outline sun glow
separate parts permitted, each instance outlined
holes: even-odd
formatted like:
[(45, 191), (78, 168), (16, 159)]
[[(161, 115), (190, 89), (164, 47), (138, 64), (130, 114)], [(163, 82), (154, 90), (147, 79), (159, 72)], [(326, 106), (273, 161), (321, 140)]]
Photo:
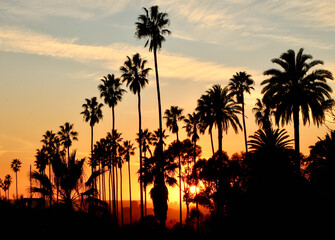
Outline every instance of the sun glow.
[(198, 187), (193, 185), (193, 186), (190, 187), (190, 190), (191, 194), (195, 194), (199, 192), (199, 188)]

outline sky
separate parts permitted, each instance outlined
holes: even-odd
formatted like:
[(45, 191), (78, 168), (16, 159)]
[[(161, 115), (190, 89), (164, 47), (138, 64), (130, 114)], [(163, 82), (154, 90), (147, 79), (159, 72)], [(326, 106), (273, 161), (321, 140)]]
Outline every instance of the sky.
[[(0, 9), (0, 179), (7, 174), (15, 175), (10, 168), (11, 161), (15, 158), (21, 159), (22, 167), (19, 176), (19, 193), (27, 196), (29, 166), (35, 169), (34, 165), (36, 149), (41, 147), (42, 135), (48, 130), (59, 131), (59, 126), (67, 122), (74, 123), (74, 128), (79, 134), (79, 141), (73, 143), (72, 150), (76, 150), (78, 158), (88, 157), (90, 149), (90, 129), (80, 113), (85, 99), (100, 95), (97, 88), (101, 78), (109, 74), (121, 75), (119, 69), (127, 57), (139, 52), (148, 62), (148, 66), (154, 69), (153, 54), (144, 48), (145, 40), (135, 39), (135, 23), (139, 14), (143, 13), (143, 7), (148, 8), (153, 5), (159, 5), (160, 11), (167, 12), (171, 23), (168, 28), (172, 33), (163, 44), (158, 56), (162, 105), (163, 111), (173, 105), (183, 108), (185, 115), (194, 111), (199, 97), (214, 84), (226, 86), (229, 80), (236, 72), (245, 71), (251, 75), (255, 82), (255, 90), (245, 97), (247, 122), (247, 134), (251, 135), (258, 129), (252, 111), (257, 99), (262, 97), (260, 83), (267, 78), (262, 73), (269, 68), (278, 67), (271, 63), (271, 59), (276, 58), (289, 49), (297, 51), (303, 46), (306, 53), (325, 62), (323, 68), (335, 73), (335, 2), (331, 0), (212, 0), (208, 1), (192, 0), (132, 1), (126, 0), (1, 0)], [(138, 126), (137, 97), (128, 91), (116, 108), (116, 127), (124, 139), (134, 141)], [(149, 73), (149, 85), (142, 90), (142, 126), (152, 131), (158, 129), (158, 110), (154, 70)], [(309, 147), (326, 134), (327, 127), (301, 126), (301, 150), (306, 156), (309, 152)], [(223, 137), (223, 148), (229, 155), (244, 150), (244, 141), (242, 131), (236, 134), (230, 129)], [(103, 120), (94, 127), (94, 141), (104, 137), (111, 128), (111, 110), (105, 105), (103, 111)], [(199, 143), (203, 149), (202, 157), (209, 158), (211, 154), (209, 136), (206, 134), (201, 136)], [(131, 159), (132, 185), (137, 186), (138, 155), (136, 150), (136, 155)], [(293, 125), (284, 126), (293, 139)], [(170, 132), (166, 143), (174, 141), (176, 137)], [(15, 192), (15, 179), (10, 191), (11, 197)], [(182, 128), (180, 135), (181, 140), (187, 137)], [(133, 199), (139, 199), (138, 191), (134, 190)], [(124, 191), (127, 199), (128, 183), (126, 180)], [(330, 86), (334, 89), (334, 82), (329, 82)], [(213, 141), (217, 145), (216, 134)]]

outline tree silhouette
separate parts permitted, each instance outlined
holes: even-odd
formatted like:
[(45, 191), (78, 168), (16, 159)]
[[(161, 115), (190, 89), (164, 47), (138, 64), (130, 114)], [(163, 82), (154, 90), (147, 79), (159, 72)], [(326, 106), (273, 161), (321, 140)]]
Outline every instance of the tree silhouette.
[(78, 141), (77, 135), (78, 137), (78, 132), (74, 131), (73, 130), (73, 124), (71, 124), (68, 122), (67, 122), (62, 126), (60, 126), (60, 130), (58, 133), (61, 145), (62, 144), (65, 150), (66, 149), (67, 149), (68, 159), (70, 158), (70, 146), (72, 145), (72, 141)]
[(20, 170), (22, 162), (21, 164), (21, 161), (18, 159), (13, 159), (13, 161), (11, 163), (11, 169), (15, 172), (16, 178), (16, 197), (18, 201), (18, 187), (17, 172)]
[(7, 192), (7, 198), (9, 201), (9, 189), (12, 182), (12, 177), (8, 174), (7, 174), (4, 179), (3, 184), (3, 189), (5, 193), (6, 196), (6, 190)]
[[(159, 130), (161, 134), (163, 129), (162, 126), (162, 120), (161, 101), (160, 94), (159, 79), (157, 59), (157, 50), (160, 50), (165, 39), (164, 35), (168, 35), (172, 32), (166, 28), (170, 23), (167, 13), (159, 12), (158, 6), (152, 6), (149, 10), (143, 7), (145, 14), (138, 15), (138, 22), (135, 23), (136, 27), (136, 31), (135, 34), (138, 39), (147, 38), (145, 45), (145, 47), (149, 46), (149, 52), (153, 51), (154, 55), (155, 71), (156, 79), (157, 95), (158, 101), (159, 123)], [(161, 153), (163, 150), (163, 145), (162, 142), (164, 141), (160, 138), (161, 146)]]
[(250, 90), (254, 90), (255, 89), (251, 86), (254, 85), (254, 80), (251, 79), (251, 75), (250, 75), (245, 72), (239, 72), (232, 76), (234, 77), (229, 80), (229, 82), (228, 87), (232, 94), (236, 96), (237, 102), (238, 103), (242, 105), (242, 112), (243, 128), (245, 141), (245, 145), (246, 153), (248, 153), (247, 140), (247, 134), (245, 120), (245, 111), (244, 92), (245, 92), (250, 94)]
[[(185, 118), (182, 114), (183, 109), (179, 108), (177, 107), (179, 106), (171, 106), (171, 108), (166, 110), (164, 118), (166, 118), (166, 125), (172, 133), (176, 133), (177, 143), (178, 147), (178, 149), (180, 145), (179, 136), (179, 132), (178, 121), (181, 121)], [(181, 167), (180, 150), (179, 148), (178, 151), (178, 155), (179, 175), (179, 192), (180, 212), (180, 227), (182, 227), (182, 194), (181, 175)]]
[[(142, 130), (141, 104), (141, 89), (145, 87), (148, 82), (148, 74), (151, 68), (146, 68), (147, 60), (141, 58), (140, 53), (135, 53), (131, 59), (128, 55), (126, 60), (123, 66), (120, 67), (120, 71), (122, 72), (122, 81), (126, 83), (127, 87), (129, 87), (130, 91), (136, 95), (137, 93), (138, 99), (138, 103), (139, 125), (139, 149), (140, 155), (139, 153), (140, 163), (140, 171), (142, 174), (142, 145), (141, 147), (142, 142), (141, 138)], [(143, 208), (143, 184), (144, 183), (140, 182), (140, 188), (141, 194), (140, 198), (141, 204), (141, 219), (144, 215)]]
[[(103, 116), (101, 108), (103, 107), (103, 104), (97, 102), (97, 98), (95, 97), (90, 98), (92, 99), (85, 99), (86, 103), (85, 102), (82, 106), (84, 109), (81, 113), (83, 116), (85, 122), (89, 122), (89, 124), (91, 128), (91, 158), (93, 154), (93, 128), (96, 123), (100, 123), (99, 122), (101, 118), (102, 120)], [(94, 170), (93, 159), (91, 159), (91, 168), (92, 174)]]
[[(333, 80), (332, 72), (322, 69), (310, 70), (317, 65), (322, 65), (323, 61), (318, 60), (308, 61), (314, 58), (310, 55), (303, 53), (304, 49), (302, 47), (297, 54), (291, 49), (284, 53), (278, 58), (272, 59), (272, 62), (279, 65), (282, 69), (269, 69), (263, 74), (270, 77), (260, 84), (265, 86), (262, 90), (263, 95), (263, 102), (272, 109), (275, 109), (275, 118), (277, 126), (281, 122), (282, 125), (287, 124), (293, 120), (294, 128), (295, 150), (298, 159), (300, 155), (299, 113), (301, 113), (304, 126), (309, 121), (311, 116), (314, 124), (318, 126), (325, 121), (325, 106), (329, 106), (329, 101), (332, 101), (330, 94), (333, 91), (327, 83), (327, 79)], [(297, 167), (300, 169), (300, 162), (298, 161)]]
[(273, 113), (273, 111), (264, 104), (262, 100), (257, 98), (257, 101), (254, 108), (252, 110), (255, 115), (255, 121), (258, 126), (264, 130), (271, 129), (272, 129), (272, 125), (271, 116)]
[[(213, 87), (205, 92), (207, 94), (202, 95), (198, 102), (197, 112), (206, 112), (213, 123), (218, 129), (218, 150), (219, 160), (222, 156), (222, 137), (223, 131), (228, 132), (230, 126), (236, 133), (238, 130), (238, 128), (243, 129), (239, 121), (238, 116), (241, 112), (241, 108), (238, 103), (235, 102), (227, 87), (223, 88), (219, 84), (211, 86)], [(219, 187), (218, 192), (218, 199), (217, 204), (218, 214), (221, 214), (223, 210), (223, 201), (219, 199), (223, 197), (223, 191), (222, 187)], [(219, 186), (223, 186), (223, 181), (222, 174), (220, 174), (221, 178), (219, 180)], [(223, 171), (220, 168), (219, 171)]]

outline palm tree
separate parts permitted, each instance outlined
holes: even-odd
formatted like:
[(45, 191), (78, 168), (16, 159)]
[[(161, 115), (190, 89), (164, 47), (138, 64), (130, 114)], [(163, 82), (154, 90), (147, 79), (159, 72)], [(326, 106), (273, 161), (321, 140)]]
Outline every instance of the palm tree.
[[(193, 145), (194, 149), (193, 152), (194, 167), (196, 164), (196, 159), (197, 155), (196, 152), (196, 147), (197, 147), (196, 143), (199, 138), (198, 131), (201, 129), (200, 116), (198, 113), (194, 112), (192, 114), (188, 114), (184, 121), (186, 125), (184, 127), (186, 128), (187, 136), (191, 138)], [(195, 172), (195, 176), (196, 184), (198, 184), (198, 178), (196, 170)], [(197, 195), (196, 198), (196, 210), (198, 213), (198, 206)], [(199, 229), (199, 218), (197, 218), (197, 232)], [(187, 217), (188, 219), (188, 214)]]
[(251, 86), (254, 85), (254, 81), (255, 80), (251, 79), (251, 75), (247, 74), (244, 70), (244, 72), (239, 72), (232, 76), (234, 77), (230, 79), (230, 81), (228, 85), (229, 89), (232, 93), (232, 94), (236, 96), (237, 102), (238, 103), (242, 105), (242, 112), (243, 128), (245, 141), (245, 145), (246, 153), (248, 153), (247, 140), (247, 134), (245, 120), (245, 111), (244, 92), (249, 93), (250, 95), (250, 90), (254, 90), (255, 89)]
[[(178, 121), (182, 121), (184, 118), (183, 114), (182, 116), (183, 109), (182, 109), (177, 106), (171, 106), (171, 108), (166, 110), (164, 118), (166, 118), (166, 125), (172, 133), (176, 133), (177, 143), (177, 144), (180, 148)], [(179, 163), (178, 161), (179, 169), (179, 191), (180, 211), (180, 227), (182, 227), (182, 195), (181, 176), (181, 164), (180, 153), (180, 149), (178, 149), (178, 157)]]
[[(141, 112), (141, 89), (145, 87), (148, 82), (148, 74), (151, 68), (146, 68), (147, 60), (142, 59), (139, 53), (135, 53), (131, 59), (128, 55), (126, 60), (123, 66), (120, 67), (120, 71), (122, 72), (122, 81), (126, 83), (127, 87), (129, 87), (130, 91), (138, 95), (138, 103), (139, 125), (139, 149), (140, 155), (139, 153), (140, 163), (140, 170), (142, 173), (142, 149), (141, 144), (142, 142), (141, 137), (142, 131), (141, 127), (142, 123)], [(143, 184), (144, 183), (140, 182), (141, 208), (141, 218), (143, 218)]]
[(11, 164), (11, 169), (15, 172), (16, 178), (16, 196), (18, 200), (18, 185), (17, 176), (17, 172), (20, 170), (22, 162), (21, 164), (21, 161), (18, 159), (14, 159)]
[(105, 99), (104, 100), (105, 104), (107, 104), (111, 109), (112, 107), (112, 130), (116, 129), (115, 128), (115, 113), (114, 109), (118, 102), (120, 102), (122, 99), (123, 94), (127, 91), (121, 88), (122, 84), (120, 78), (115, 78), (114, 74), (110, 75), (109, 73), (106, 78), (104, 75), (102, 80), (101, 81), (102, 83), (98, 85), (98, 88), (100, 92), (100, 97)]
[[(73, 152), (67, 162), (65, 158), (59, 154), (54, 156), (52, 163), (55, 180), (59, 186), (61, 199), (65, 206), (71, 209), (76, 205), (76, 199), (82, 195), (78, 192), (82, 186), (82, 179), (84, 171), (83, 170), (83, 166), (85, 159), (77, 160), (75, 158), (76, 152)], [(52, 190), (57, 187), (52, 183), (51, 179), (42, 173), (36, 171), (31, 173), (31, 177), (35, 180), (40, 183), (40, 187), (32, 187), (30, 192), (36, 193), (40, 193), (44, 195), (52, 196)]]
[(257, 98), (257, 101), (254, 108), (252, 110), (255, 115), (255, 121), (257, 125), (264, 130), (272, 129), (272, 125), (271, 116), (273, 113), (273, 111), (264, 104), (262, 100)]
[(130, 164), (130, 156), (133, 156), (135, 152), (135, 148), (132, 143), (128, 140), (129, 141), (123, 141), (123, 147), (125, 154), (125, 159), (127, 163), (128, 161), (128, 168), (129, 186), (129, 193), (130, 211), (130, 224), (132, 224), (132, 205), (131, 188), (131, 181)]
[[(158, 100), (159, 120), (159, 131), (162, 132), (162, 119), (161, 104), (160, 93), (159, 80), (157, 58), (157, 50), (160, 50), (165, 39), (164, 35), (168, 35), (171, 33), (170, 30), (166, 29), (170, 22), (168, 18), (168, 13), (159, 12), (158, 6), (152, 6), (149, 10), (143, 7), (145, 14), (139, 15), (138, 20), (135, 24), (136, 26), (136, 30), (135, 34), (138, 39), (147, 38), (145, 45), (145, 47), (149, 46), (149, 52), (153, 51), (154, 55), (155, 71), (156, 78), (157, 96)], [(163, 150), (163, 145), (162, 143), (160, 149), (162, 153)], [(163, 142), (162, 138), (160, 142)]]
[[(322, 65), (323, 61), (318, 60), (308, 61), (314, 58), (310, 55), (303, 53), (304, 49), (302, 47), (297, 54), (291, 49), (284, 53), (278, 58), (272, 59), (272, 62), (279, 65), (282, 69), (269, 69), (263, 74), (270, 77), (260, 84), (265, 86), (262, 90), (263, 95), (263, 102), (272, 109), (275, 109), (275, 119), (277, 126), (281, 122), (282, 125), (287, 124), (293, 120), (294, 128), (295, 151), (298, 159), (300, 155), (299, 120), (299, 113), (301, 112), (303, 124), (310, 123), (310, 116), (313, 120), (313, 123), (318, 126), (325, 121), (325, 106), (329, 105), (329, 101), (332, 101), (330, 94), (332, 91), (326, 80), (333, 80), (332, 72), (322, 69), (318, 69), (310, 71), (314, 66)], [(300, 161), (297, 165), (300, 170)]]
[[(205, 95), (202, 95), (198, 102), (197, 111), (202, 112), (206, 111), (213, 123), (218, 129), (218, 160), (221, 162), (223, 158), (222, 143), (222, 137), (223, 131), (228, 132), (229, 127), (232, 127), (235, 132), (238, 133), (238, 128), (243, 129), (240, 123), (237, 115), (241, 113), (241, 106), (235, 102), (227, 87), (223, 88), (218, 83), (217, 85), (213, 85), (211, 89), (207, 90)], [(217, 197), (217, 204), (218, 214), (222, 214), (223, 208), (223, 190), (225, 182), (222, 171), (224, 170), (220, 167), (219, 170), (219, 185)], [(203, 108), (208, 108), (207, 110), (203, 110)], [(218, 164), (220, 166), (223, 164)]]
[(64, 149), (67, 149), (68, 159), (70, 158), (70, 146), (72, 145), (72, 141), (78, 141), (77, 135), (78, 137), (78, 132), (74, 131), (73, 130), (73, 124), (71, 124), (68, 122), (67, 122), (62, 126), (60, 126), (60, 130), (58, 133), (60, 139), (60, 143), (63, 145)]
[[(82, 107), (85, 109), (80, 113), (84, 115), (83, 116), (85, 122), (89, 122), (89, 124), (91, 128), (91, 156), (92, 158), (93, 150), (93, 128), (96, 123), (99, 123), (100, 119), (104, 118), (103, 117), (101, 108), (103, 107), (103, 104), (97, 102), (97, 98), (96, 97), (92, 97), (91, 99), (86, 98), (85, 101), (87, 102), (82, 105)], [(93, 174), (94, 167), (93, 160), (94, 159), (90, 159), (92, 160), (91, 165), (92, 163), (91, 169)]]
[(254, 135), (248, 137), (252, 139), (248, 141), (248, 145), (249, 145), (252, 152), (262, 151), (268, 153), (273, 154), (278, 150), (283, 151), (281, 150), (289, 149), (291, 144), (293, 140), (292, 139), (288, 139), (289, 137), (286, 130), (284, 129), (270, 129), (266, 130), (260, 129), (256, 131)]
[(9, 201), (9, 189), (12, 182), (12, 178), (8, 173), (5, 177), (4, 181), (3, 182), (3, 189), (5, 193), (6, 196), (6, 190), (7, 192), (7, 198)]

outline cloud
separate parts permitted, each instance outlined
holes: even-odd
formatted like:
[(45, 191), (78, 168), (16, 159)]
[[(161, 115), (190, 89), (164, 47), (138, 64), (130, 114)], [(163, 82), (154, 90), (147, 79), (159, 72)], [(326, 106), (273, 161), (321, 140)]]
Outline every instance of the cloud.
[(4, 13), (12, 15), (24, 16), (32, 18), (36, 18), (48, 16), (62, 16), (81, 19), (91, 19), (95, 17), (102, 17), (107, 15), (116, 13), (124, 9), (131, 2), (128, 0), (94, 0), (96, 1), (88, 0), (28, 0), (30, 1), (22, 0), (18, 0), (14, 1), (8, 0), (2, 0), (0, 3), (0, 9)]
[[(77, 38), (71, 39), (65, 39), (55, 38), (49, 35), (39, 33), (26, 29), (11, 27), (0, 27), (0, 51), (30, 54), (72, 59), (76, 61), (93, 64), (117, 71), (119, 70), (119, 66), (124, 62), (127, 55), (131, 55), (138, 52), (152, 64), (153, 60), (153, 54), (149, 52), (141, 46), (136, 46), (120, 43), (116, 43), (109, 45), (84, 45), (76, 43)], [(196, 81), (221, 81), (230, 77), (237, 71), (245, 70), (252, 74), (256, 72), (249, 69), (241, 68), (241, 66), (231, 67), (209, 61), (201, 61), (203, 60), (172, 53), (163, 50), (158, 54), (159, 62), (159, 67), (160, 75), (166, 78), (180, 79)]]

